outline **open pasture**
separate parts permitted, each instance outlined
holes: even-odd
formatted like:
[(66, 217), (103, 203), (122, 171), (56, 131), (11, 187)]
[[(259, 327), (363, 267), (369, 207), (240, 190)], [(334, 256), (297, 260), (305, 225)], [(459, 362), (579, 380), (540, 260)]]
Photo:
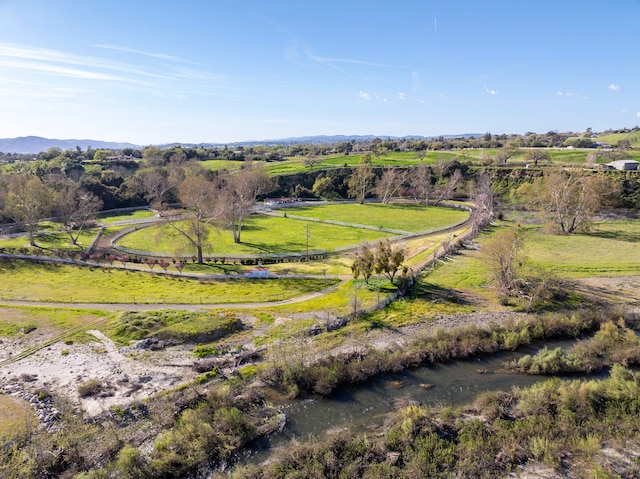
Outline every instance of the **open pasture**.
[(79, 268), (71, 266), (50, 264), (36, 264), (25, 261), (1, 261), (0, 266), (0, 274), (6, 279), (0, 287), (0, 299), (66, 303), (96, 303), (189, 304), (261, 302), (287, 299), (320, 290), (336, 282), (335, 280), (323, 279), (298, 279), (266, 280), (213, 280), (209, 281), (179, 278), (166, 278), (160, 273), (132, 272), (119, 270)]
[[(249, 254), (292, 253), (301, 253), (307, 250), (307, 226), (309, 234), (309, 251), (320, 250), (332, 251), (337, 248), (388, 237), (392, 235), (380, 231), (297, 220), (289, 218), (260, 215), (253, 215), (246, 219), (241, 238), (242, 242), (238, 244), (234, 243), (231, 231), (211, 228), (209, 240), (211, 246), (206, 250), (206, 254), (226, 256)], [(132, 250), (170, 254), (190, 254), (194, 251), (184, 244), (184, 238), (169, 225), (163, 224), (140, 229), (121, 238), (117, 244)]]
[[(448, 160), (458, 157), (462, 160), (466, 158), (457, 151), (431, 151), (425, 153), (421, 160), (416, 152), (387, 152), (386, 154), (378, 156), (372, 156), (372, 164), (375, 166), (407, 166), (419, 164), (421, 161), (427, 164), (434, 164), (440, 160)], [(290, 157), (280, 161), (270, 162), (266, 163), (267, 170), (271, 176), (299, 173), (303, 171), (308, 171), (312, 168), (305, 166), (304, 158), (300, 157)], [(345, 167), (353, 167), (357, 166), (362, 155), (361, 154), (339, 155), (339, 154), (320, 156), (317, 159), (318, 163), (312, 169), (321, 169)]]
[(27, 306), (23, 307), (5, 306), (0, 306), (0, 336), (12, 336), (27, 333), (34, 330), (60, 331), (69, 330), (80, 327), (87, 324), (96, 324), (107, 320), (111, 315), (111, 313), (102, 311), (92, 310), (54, 309), (43, 307), (33, 307)]
[(532, 231), (525, 241), (525, 251), (531, 263), (541, 266), (554, 272), (559, 276), (575, 277), (640, 274), (640, 222), (636, 221), (595, 222), (592, 232), (575, 235), (557, 235), (545, 234), (537, 230)]
[(357, 224), (403, 231), (412, 233), (440, 228), (460, 222), (468, 217), (468, 211), (444, 207), (424, 206), (412, 203), (392, 203), (388, 204), (372, 203), (359, 204), (354, 202), (346, 204), (333, 204), (318, 206), (306, 206), (280, 210), (298, 216), (313, 218), (323, 221), (336, 221), (353, 224)]

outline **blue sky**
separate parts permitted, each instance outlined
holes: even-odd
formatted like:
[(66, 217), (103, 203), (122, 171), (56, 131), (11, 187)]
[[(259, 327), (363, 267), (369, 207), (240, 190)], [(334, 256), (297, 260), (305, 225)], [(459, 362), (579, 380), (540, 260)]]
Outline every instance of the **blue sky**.
[(640, 125), (640, 64), (638, 60), (640, 0), (437, 1), (425, 0), (367, 1), (201, 0), (0, 0), (0, 138), (33, 135), (48, 137), (124, 141), (140, 144), (179, 142), (227, 142), (325, 134), (430, 135), (469, 133), (508, 133), (599, 130)]

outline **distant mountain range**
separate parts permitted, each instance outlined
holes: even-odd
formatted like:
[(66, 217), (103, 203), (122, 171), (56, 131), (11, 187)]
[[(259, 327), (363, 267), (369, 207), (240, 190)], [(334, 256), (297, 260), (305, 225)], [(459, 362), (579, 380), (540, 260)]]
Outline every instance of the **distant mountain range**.
[[(51, 148), (59, 148), (63, 150), (72, 149), (79, 147), (85, 151), (89, 146), (94, 149), (107, 149), (120, 150), (126, 148), (142, 148), (144, 146), (121, 142), (109, 142), (85, 139), (80, 140), (74, 139), (51, 139), (35, 136), (0, 139), (0, 152), (8, 153), (35, 154), (45, 151)], [(173, 143), (157, 145), (161, 147), (178, 146), (200, 147), (245, 146), (304, 143), (313, 143), (317, 144), (334, 143), (349, 141), (370, 141), (375, 138), (388, 139), (426, 139), (430, 137), (411, 135), (400, 137), (377, 135), (319, 135), (267, 140), (255, 140), (227, 143)], [(468, 133), (457, 135), (437, 135), (444, 138), (479, 137), (483, 134)]]
[(81, 139), (83, 140), (71, 139), (64, 140), (56, 139), (51, 139), (34, 136), (21, 137), (6, 139), (0, 139), (0, 152), (9, 153), (34, 154), (45, 151), (51, 148), (59, 148), (63, 150), (72, 149), (79, 147), (84, 150), (91, 146), (94, 149), (112, 149), (117, 150), (127, 148), (140, 148), (140, 146), (128, 143), (114, 142), (108, 142), (95, 140)]

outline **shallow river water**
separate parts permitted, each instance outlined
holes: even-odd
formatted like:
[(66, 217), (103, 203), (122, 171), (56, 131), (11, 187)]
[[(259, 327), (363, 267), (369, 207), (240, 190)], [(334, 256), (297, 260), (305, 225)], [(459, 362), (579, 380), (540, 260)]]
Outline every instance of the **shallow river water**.
[[(419, 403), (434, 406), (458, 406), (472, 402), (479, 393), (487, 391), (510, 390), (513, 386), (526, 387), (549, 377), (500, 372), (504, 363), (521, 357), (526, 354), (533, 354), (542, 348), (542, 343), (519, 348), (516, 352), (504, 352), (476, 357), (471, 359), (409, 369), (397, 374), (382, 374), (363, 383), (343, 386), (337, 389), (329, 398), (286, 401), (281, 407), (287, 418), (287, 423), (282, 432), (258, 442), (240, 458), (240, 462), (262, 462), (268, 458), (270, 449), (279, 446), (284, 446), (294, 439), (303, 441), (326, 432), (346, 428), (354, 432), (363, 432), (382, 425), (385, 415), (394, 409), (397, 400), (409, 398)], [(575, 340), (557, 340), (544, 343), (550, 349), (561, 347), (566, 350), (574, 344)], [(424, 388), (428, 384), (433, 386)]]

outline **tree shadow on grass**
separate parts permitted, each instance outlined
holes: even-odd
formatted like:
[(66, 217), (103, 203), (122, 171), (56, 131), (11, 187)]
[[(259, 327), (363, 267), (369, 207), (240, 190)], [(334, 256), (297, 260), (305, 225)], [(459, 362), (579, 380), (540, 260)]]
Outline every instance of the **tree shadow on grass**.
[(597, 238), (605, 239), (622, 241), (632, 243), (640, 242), (640, 232), (636, 233), (629, 232), (625, 231), (615, 230), (617, 231), (600, 231), (588, 233), (583, 234), (586, 236)]
[(254, 249), (258, 252), (268, 253), (275, 254), (298, 253), (304, 251), (305, 245), (301, 243), (289, 242), (281, 242), (277, 244), (271, 244), (255, 243), (243, 241), (242, 240), (241, 244), (247, 247)]
[(472, 303), (467, 299), (466, 299), (462, 293), (452, 288), (445, 288), (429, 283), (424, 283), (418, 292), (417, 290), (415, 297), (427, 301), (442, 303), (447, 303), (459, 305), (469, 305)]

